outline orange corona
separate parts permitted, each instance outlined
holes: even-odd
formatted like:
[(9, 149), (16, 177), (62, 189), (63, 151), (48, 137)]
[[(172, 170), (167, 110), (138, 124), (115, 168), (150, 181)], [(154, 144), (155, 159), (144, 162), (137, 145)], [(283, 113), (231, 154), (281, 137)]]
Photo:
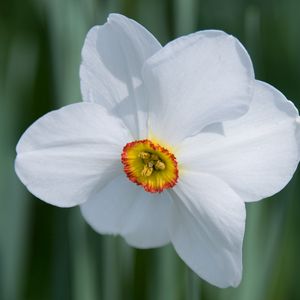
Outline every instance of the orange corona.
[(121, 155), (121, 160), (124, 166), (124, 171), (129, 179), (130, 180), (138, 185), (140, 185), (148, 192), (154, 193), (161, 192), (165, 189), (171, 188), (177, 183), (178, 177), (178, 168), (175, 156), (166, 149), (157, 144), (146, 139), (144, 140), (138, 140), (126, 144)]

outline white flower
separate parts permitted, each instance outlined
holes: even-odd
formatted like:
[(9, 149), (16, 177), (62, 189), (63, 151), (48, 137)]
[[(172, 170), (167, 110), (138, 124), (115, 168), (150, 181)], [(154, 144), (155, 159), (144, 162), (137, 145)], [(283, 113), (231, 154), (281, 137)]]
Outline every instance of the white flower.
[(17, 146), (16, 171), (21, 180), (34, 195), (51, 204), (63, 207), (81, 205), (82, 214), (89, 224), (99, 233), (120, 234), (132, 246), (140, 248), (158, 247), (171, 242), (179, 255), (193, 271), (209, 282), (220, 287), (237, 286), (241, 280), (242, 266), (242, 246), (245, 224), (245, 202), (257, 201), (278, 192), (290, 181), (299, 161), (299, 139), (295, 138), (299, 126), (297, 109), (281, 93), (268, 84), (255, 80), (251, 61), (246, 51), (237, 39), (223, 32), (214, 30), (202, 31), (176, 39), (164, 47), (141, 25), (121, 15), (113, 14), (103, 26), (93, 27), (88, 33), (82, 52), (83, 61), (80, 69), (81, 87), (84, 102), (71, 105), (47, 114), (35, 122), (22, 136)]

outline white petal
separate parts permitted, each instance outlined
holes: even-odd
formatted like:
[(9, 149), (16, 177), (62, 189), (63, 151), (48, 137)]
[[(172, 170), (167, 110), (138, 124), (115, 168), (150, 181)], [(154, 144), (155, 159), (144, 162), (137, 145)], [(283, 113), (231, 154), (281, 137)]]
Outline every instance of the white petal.
[(92, 194), (108, 183), (111, 179), (122, 171), (120, 156), (124, 145), (132, 139), (127, 129), (119, 119), (109, 115), (100, 105), (89, 103), (80, 103), (67, 106), (47, 114), (30, 126), (21, 138), (17, 146), (17, 156), (15, 164), (16, 171), (20, 179), (35, 196), (51, 204), (64, 207), (71, 206), (84, 202)]
[(130, 245), (139, 248), (150, 248), (162, 246), (169, 242), (168, 226), (170, 206), (170, 199), (168, 193), (154, 194), (147, 193), (140, 187), (129, 181), (123, 173), (115, 179), (97, 194), (93, 195), (89, 201), (81, 205), (81, 210), (84, 217), (94, 230), (102, 234), (119, 234), (123, 236)]
[(81, 85), (81, 89), (84, 101), (99, 103), (122, 118), (136, 139), (141, 136), (145, 136), (147, 117), (147, 105), (141, 74), (142, 66), (147, 58), (154, 54), (161, 47), (157, 40), (142, 26), (136, 22), (121, 15), (117, 14), (111, 14), (108, 19), (107, 23), (102, 26), (96, 26), (91, 29), (88, 34), (85, 41), (82, 52), (82, 62), (80, 70)]
[(223, 134), (208, 132), (202, 133), (195, 137), (186, 140), (182, 146), (179, 159), (184, 167), (191, 170), (213, 174), (224, 180), (246, 201), (256, 201), (274, 194), (281, 190), (290, 180), (297, 167), (299, 160), (299, 139), (295, 135), (296, 129), (300, 130), (300, 124), (296, 122), (299, 114), (293, 104), (289, 101), (276, 89), (265, 83), (257, 81), (253, 100), (248, 113), (238, 120), (223, 122)]
[(214, 176), (198, 173), (188, 172), (184, 172), (179, 183), (174, 188), (173, 212), (171, 230), (171, 240), (179, 256), (186, 262), (189, 267), (201, 277), (210, 283), (220, 287), (237, 286), (241, 280), (242, 268), (242, 245), (245, 223), (245, 205), (238, 195), (226, 184)]
[(253, 89), (254, 74), (251, 61), (246, 51), (237, 39), (223, 32), (210, 30), (200, 32), (179, 38), (169, 44), (148, 59), (144, 67), (143, 74), (150, 95), (149, 108), (149, 128), (158, 139), (166, 140), (174, 144), (186, 137), (196, 134), (205, 126), (216, 122), (235, 118), (245, 113), (251, 100)]

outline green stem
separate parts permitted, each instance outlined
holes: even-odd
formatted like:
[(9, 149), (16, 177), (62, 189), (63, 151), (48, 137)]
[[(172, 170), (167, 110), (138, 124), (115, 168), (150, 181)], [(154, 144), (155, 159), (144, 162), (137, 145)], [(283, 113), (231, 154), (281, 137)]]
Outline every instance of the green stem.
[(186, 285), (186, 299), (191, 300), (201, 300), (201, 299), (200, 278), (192, 271), (191, 270), (187, 268)]

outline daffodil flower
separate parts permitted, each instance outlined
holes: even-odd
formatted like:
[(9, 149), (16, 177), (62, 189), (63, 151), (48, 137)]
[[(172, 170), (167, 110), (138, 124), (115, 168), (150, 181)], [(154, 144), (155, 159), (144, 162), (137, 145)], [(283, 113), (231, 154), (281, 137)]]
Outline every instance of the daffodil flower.
[(273, 87), (263, 82), (255, 80), (252, 63), (245, 49), (237, 39), (221, 31), (211, 30), (200, 31), (174, 40), (163, 47), (146, 29), (134, 21), (118, 14), (111, 14), (104, 26), (95, 26), (88, 33), (83, 47), (80, 74), (83, 102), (66, 106), (43, 116), (27, 129), (17, 145), (16, 172), (31, 193), (46, 202), (61, 207), (80, 206), (84, 218), (98, 233), (120, 235), (131, 245), (138, 248), (149, 248), (162, 246), (171, 242), (178, 254), (192, 270), (205, 280), (219, 287), (236, 286), (240, 283), (242, 271), (242, 245), (246, 218), (245, 202), (257, 201), (278, 192), (290, 181), (299, 161), (299, 117), (296, 107)]

